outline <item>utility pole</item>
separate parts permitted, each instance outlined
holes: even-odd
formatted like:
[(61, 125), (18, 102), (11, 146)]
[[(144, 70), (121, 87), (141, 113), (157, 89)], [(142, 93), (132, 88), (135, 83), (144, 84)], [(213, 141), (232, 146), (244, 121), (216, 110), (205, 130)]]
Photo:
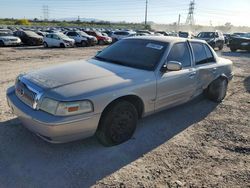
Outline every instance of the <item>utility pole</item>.
[(49, 9), (48, 5), (44, 5), (43, 8), (43, 13), (45, 22), (46, 21), (49, 19)]
[(145, 14), (145, 27), (147, 25), (147, 21), (148, 7), (148, 0), (146, 0)]
[(191, 0), (189, 6), (189, 10), (186, 21), (186, 25), (190, 25), (190, 26), (194, 25), (194, 14), (195, 4), (195, 0)]
[(178, 30), (180, 30), (180, 26), (181, 14), (179, 14), (178, 19), (177, 26), (178, 24)]

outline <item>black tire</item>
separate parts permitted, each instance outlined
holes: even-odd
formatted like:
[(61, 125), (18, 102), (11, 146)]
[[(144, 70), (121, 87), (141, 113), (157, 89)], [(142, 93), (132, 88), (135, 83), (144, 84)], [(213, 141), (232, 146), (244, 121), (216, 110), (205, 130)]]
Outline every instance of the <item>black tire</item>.
[(5, 45), (3, 41), (0, 41), (0, 47), (4, 47)]
[(236, 52), (238, 50), (236, 48), (230, 47), (231, 52)]
[(99, 43), (99, 45), (104, 45), (106, 43), (102, 40), (100, 40)]
[(43, 46), (46, 48), (48, 48), (48, 44), (45, 42), (44, 41)]
[(83, 47), (87, 47), (88, 45), (86, 41), (81, 41), (81, 46)]
[(138, 119), (138, 113), (134, 105), (124, 100), (118, 100), (109, 106), (103, 113), (97, 130), (96, 135), (99, 141), (105, 146), (112, 146), (120, 144), (130, 139), (133, 135), (134, 131), (135, 131)]
[(62, 42), (60, 45), (60, 48), (65, 48), (65, 46)]
[(222, 44), (218, 47), (220, 51), (221, 50), (222, 50), (224, 46), (224, 44)]
[(205, 95), (206, 93), (207, 98), (215, 102), (220, 102), (225, 98), (227, 91), (228, 84), (228, 80), (225, 78), (221, 77), (217, 79), (212, 82), (205, 91)]

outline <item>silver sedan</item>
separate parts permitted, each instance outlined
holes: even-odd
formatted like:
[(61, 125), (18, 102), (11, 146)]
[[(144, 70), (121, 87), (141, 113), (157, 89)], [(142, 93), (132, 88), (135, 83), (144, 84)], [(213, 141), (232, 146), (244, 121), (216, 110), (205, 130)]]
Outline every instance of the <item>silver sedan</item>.
[(186, 102), (203, 93), (210, 99), (217, 102), (222, 101), (226, 94), (228, 82), (232, 79), (232, 61), (218, 57), (211, 47), (204, 41), (162, 36), (146, 36), (144, 37), (134, 37), (121, 40), (99, 52), (94, 58), (55, 66), (28, 73), (17, 77), (15, 85), (7, 89), (7, 97), (9, 105), (22, 122), (24, 126), (45, 140), (54, 143), (62, 143), (85, 138), (96, 134), (101, 143), (108, 146), (119, 144), (131, 138), (136, 128), (137, 119)]

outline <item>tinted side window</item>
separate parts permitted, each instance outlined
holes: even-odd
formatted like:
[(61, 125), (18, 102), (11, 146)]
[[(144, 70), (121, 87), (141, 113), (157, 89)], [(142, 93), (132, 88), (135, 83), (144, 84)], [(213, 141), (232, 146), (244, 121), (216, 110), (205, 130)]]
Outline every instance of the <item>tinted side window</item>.
[(176, 43), (178, 44), (174, 44), (168, 56), (167, 60), (168, 62), (171, 61), (177, 61), (181, 63), (183, 67), (187, 67), (191, 66), (191, 59), (189, 51), (187, 44), (188, 43)]
[(198, 65), (202, 64), (207, 63), (207, 55), (204, 47), (202, 43), (195, 43), (191, 42), (191, 44), (193, 51), (195, 59), (195, 64)]
[(69, 36), (73, 36), (73, 32), (68, 32), (67, 36), (68, 35)]
[(214, 62), (215, 62), (215, 59), (211, 51), (207, 45), (205, 44), (204, 43), (205, 52), (206, 50), (207, 59), (207, 63)]

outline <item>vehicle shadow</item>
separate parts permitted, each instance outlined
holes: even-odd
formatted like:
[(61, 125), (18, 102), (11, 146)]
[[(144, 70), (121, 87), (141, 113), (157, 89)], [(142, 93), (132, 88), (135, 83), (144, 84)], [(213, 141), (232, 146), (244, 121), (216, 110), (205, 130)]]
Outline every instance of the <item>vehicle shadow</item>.
[(1, 175), (0, 178), (1, 186), (6, 187), (84, 187), (88, 187), (92, 185), (97, 181), (102, 179), (134, 161), (166, 142), (174, 136), (180, 133), (189, 127), (205, 118), (211, 112), (216, 108), (217, 104), (209, 101), (202, 96), (199, 97), (188, 103), (156, 114), (145, 118), (139, 121), (138, 127), (133, 138), (124, 144), (112, 147), (105, 147), (99, 144), (95, 137), (83, 140), (65, 144), (50, 144), (42, 140), (25, 129), (21, 125), (17, 119), (12, 120), (0, 123), (0, 171)]
[(245, 77), (244, 84), (244, 85), (248, 93), (250, 93), (250, 76), (246, 78)]
[(56, 50), (60, 49), (64, 50), (68, 48), (61, 48), (57, 47), (53, 48), (46, 48), (43, 46), (19, 46), (17, 47), (12, 47), (16, 50), (49, 50), (58, 49)]

